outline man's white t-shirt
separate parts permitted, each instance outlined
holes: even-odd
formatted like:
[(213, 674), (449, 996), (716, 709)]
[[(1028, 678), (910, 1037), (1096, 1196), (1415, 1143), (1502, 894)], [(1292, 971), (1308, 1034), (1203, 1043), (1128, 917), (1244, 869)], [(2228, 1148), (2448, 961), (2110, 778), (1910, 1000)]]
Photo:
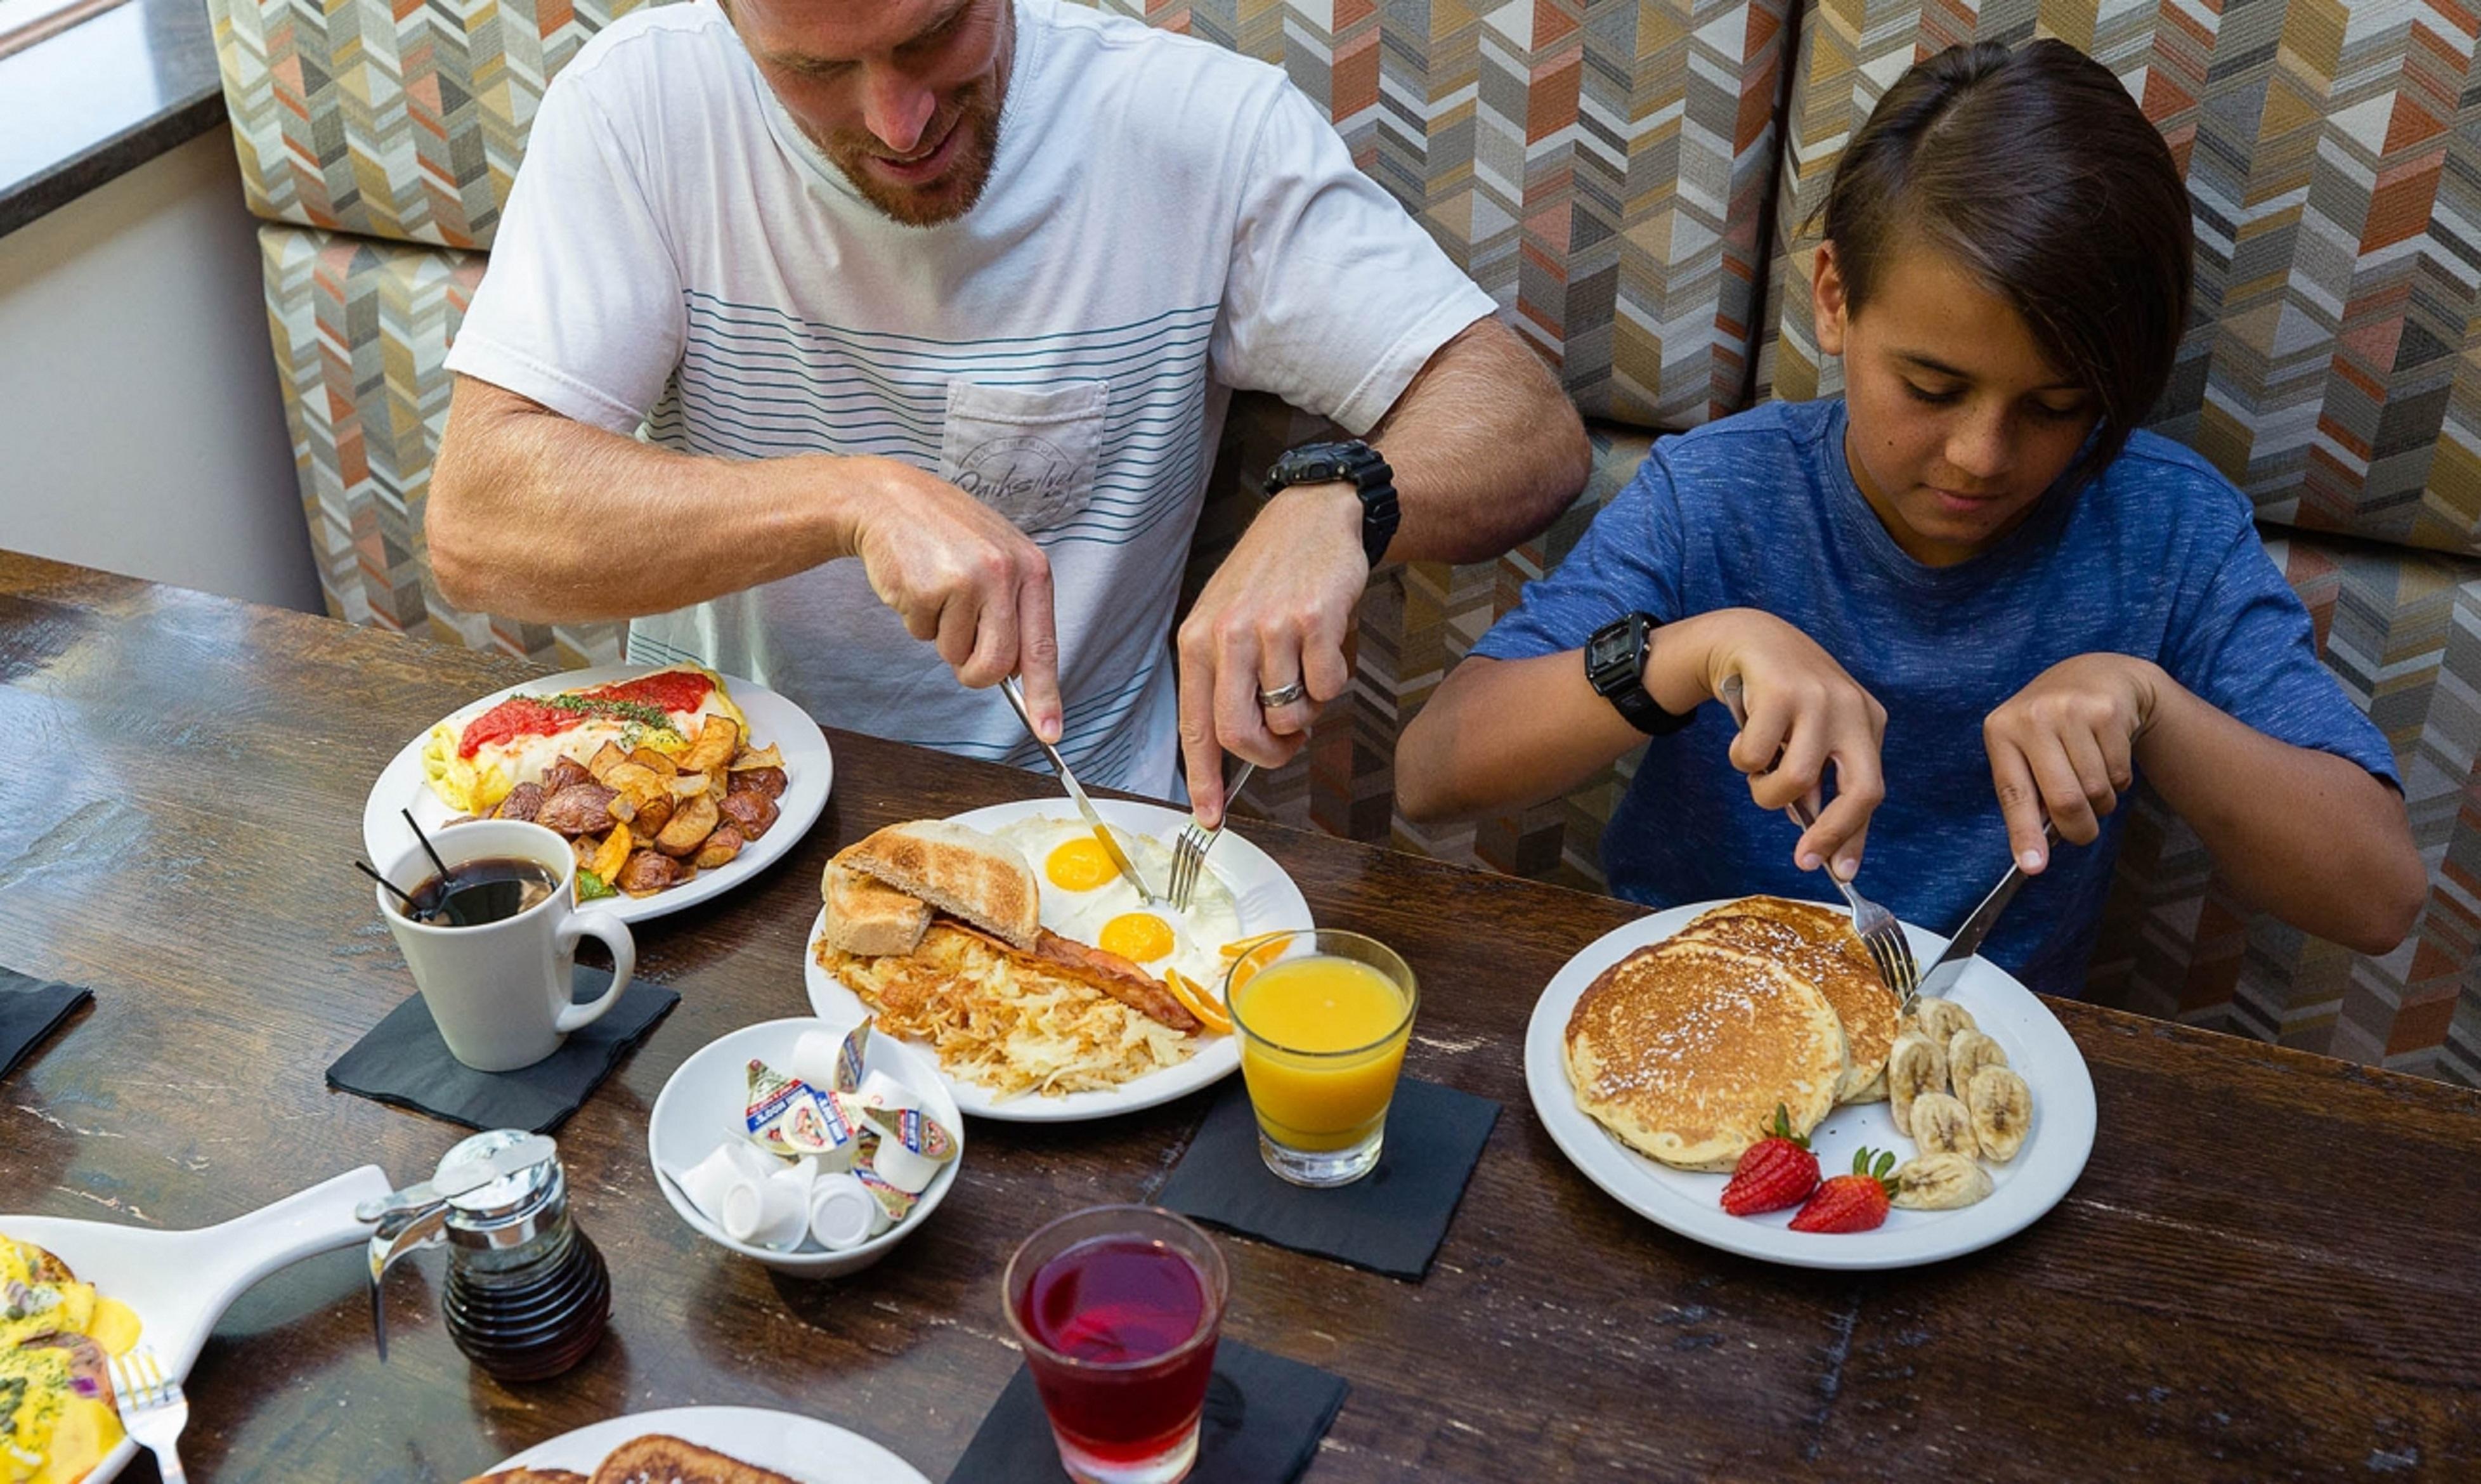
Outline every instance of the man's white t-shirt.
[[(1176, 784), (1176, 667), (1168, 638), (1184, 564), (1232, 387), (1266, 390), (1359, 433), (1381, 417), (1435, 349), (1496, 306), (1352, 161), (1334, 130), (1277, 69), (1210, 44), (1050, 0), (1018, 0), (1016, 47), (989, 186), (970, 213), (932, 228), (901, 225), (870, 206), (784, 113), (718, 8), (702, 1), (633, 12), (592, 39), (547, 91), (483, 282), (445, 364), (589, 424), (708, 455), (878, 454), (937, 473), (1002, 510), (1045, 549), (1054, 566), (1067, 759), (1091, 781), (1166, 796)], [(970, 690), (872, 593), (859, 560), (849, 560), (631, 625), (629, 656), (640, 662), (698, 661), (783, 690), (826, 723), (1025, 767), (1040, 762), (1002, 696)], [(614, 561), (646, 560), (615, 532)]]

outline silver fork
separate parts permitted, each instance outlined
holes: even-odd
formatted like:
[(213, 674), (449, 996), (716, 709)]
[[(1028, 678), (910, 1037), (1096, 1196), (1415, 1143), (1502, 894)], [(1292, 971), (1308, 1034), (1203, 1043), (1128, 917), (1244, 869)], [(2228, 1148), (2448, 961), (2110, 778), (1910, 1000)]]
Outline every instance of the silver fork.
[(120, 1418), (128, 1434), (155, 1453), (164, 1484), (186, 1484), (186, 1476), (174, 1445), (189, 1418), (189, 1407), (179, 1380), (166, 1371), (152, 1346), (141, 1344), (125, 1355), (111, 1357), (110, 1367)]
[[(1836, 885), (1851, 909), (1854, 933), (1860, 938), (1883, 982), (1898, 997), (1900, 1012), (1909, 1012), (1918, 997), (1920, 972), (1904, 928), (1889, 910), (1862, 896), (1853, 884), (1836, 876), (1830, 866), (1824, 872)], [(1737, 724), (1746, 722), (1739, 677), (1734, 674), (1723, 681), (1721, 697)], [(1805, 830), (1815, 823), (1815, 817), (1803, 800), (1796, 800), (1786, 808), (1789, 816)]]
[[(1207, 855), (1221, 833), (1222, 824), (1212, 830), (1205, 829), (1192, 815), (1176, 839), (1168, 894), (1174, 909), (1182, 911), (1188, 910)], [(1228, 824), (1230, 804), (1254, 772), (1255, 765), (1244, 760), (1237, 772), (1226, 785), (1224, 793), (1225, 820)]]

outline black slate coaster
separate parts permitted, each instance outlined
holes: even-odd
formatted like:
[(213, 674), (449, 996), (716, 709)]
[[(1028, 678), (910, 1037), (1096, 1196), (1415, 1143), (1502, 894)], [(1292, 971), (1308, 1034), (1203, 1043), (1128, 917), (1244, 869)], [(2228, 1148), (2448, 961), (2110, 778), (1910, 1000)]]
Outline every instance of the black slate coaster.
[(1257, 1128), (1240, 1077), (1228, 1079), (1197, 1135), (1156, 1197), (1161, 1206), (1227, 1229), (1416, 1282), (1425, 1274), (1501, 1108), (1495, 1102), (1410, 1077), (1399, 1081), (1388, 1118), (1380, 1161), (1370, 1175), (1347, 1186), (1312, 1190), (1284, 1182), (1267, 1170), (1259, 1149)]
[(91, 990), (59, 981), (39, 979), (11, 969), (0, 968), (0, 1079), (4, 1079), (80, 1006), (92, 998)]
[[(484, 1073), (463, 1065), (450, 1053), (419, 993), (409, 997), (326, 1071), (329, 1086), (480, 1130), (513, 1128), (545, 1134), (556, 1131), (613, 1071), (619, 1059), (650, 1031), (679, 1000), (677, 992), (643, 980), (633, 980), (614, 1006), (594, 1023), (569, 1035), (560, 1049), (541, 1062), (508, 1073)], [(599, 996), (610, 983), (610, 971), (577, 965), (573, 972), (572, 997), (582, 1003)]]
[[(1347, 1382), (1324, 1370), (1225, 1339), (1219, 1341), (1201, 1418), (1200, 1452), (1188, 1484), (1289, 1484), (1306, 1469), (1349, 1390)], [(1066, 1475), (1030, 1370), (1020, 1366), (948, 1478), (947, 1484), (1058, 1484)]]

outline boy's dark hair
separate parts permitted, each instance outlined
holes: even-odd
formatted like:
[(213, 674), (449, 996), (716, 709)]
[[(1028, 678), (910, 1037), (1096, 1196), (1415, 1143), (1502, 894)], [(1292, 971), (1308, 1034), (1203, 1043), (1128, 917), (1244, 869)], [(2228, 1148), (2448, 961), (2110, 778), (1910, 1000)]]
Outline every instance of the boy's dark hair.
[(2093, 395), (2101, 412), (2096, 436), (2068, 476), (2077, 483), (2110, 462), (2160, 396), (2172, 371), (2189, 304), (2193, 243), (2188, 197), (2167, 144), (2108, 69), (2061, 41), (2041, 39), (2015, 50), (1991, 42), (1951, 47), (1913, 66), (1889, 90), (1847, 146), (1822, 210), (1824, 236), (1834, 244), (1851, 313), (1866, 305), (1887, 262), (1907, 237), (1918, 236), (1947, 254), (2020, 312), (2049, 361)]

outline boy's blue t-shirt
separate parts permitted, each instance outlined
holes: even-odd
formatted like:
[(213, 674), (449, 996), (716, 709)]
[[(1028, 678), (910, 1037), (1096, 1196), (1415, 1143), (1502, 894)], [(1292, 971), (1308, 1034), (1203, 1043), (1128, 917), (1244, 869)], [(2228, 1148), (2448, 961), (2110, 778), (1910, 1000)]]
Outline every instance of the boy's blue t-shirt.
[[(1768, 404), (1658, 443), (1634, 480), (1597, 517), (1577, 549), (1476, 644), (1474, 654), (1507, 660), (1575, 649), (1613, 617), (1639, 608), (1666, 620), (1730, 607), (1760, 608), (1798, 627), (1841, 664), (1888, 711), (1882, 756), (1888, 795), (1871, 821), (1859, 885), (1902, 918), (1948, 933), (2007, 870), (2011, 855), (1981, 734), (1984, 717), (2054, 664), (2081, 653), (2119, 652), (2155, 661), (2183, 686), (2268, 737), (2346, 757), (2400, 789), (2390, 745), (2315, 657), (2310, 616), (2260, 545), (2246, 499), (2196, 453), (2144, 431), (2082, 491), (2054, 489), (1995, 548), (1956, 566), (1928, 567), (1901, 552), (1855, 485), (1843, 454), (1843, 402)], [(1677, 735), (1654, 738), (1604, 837), (1604, 861), (1614, 894), (1658, 907), (1762, 892), (1832, 900), (1832, 883), (1790, 864), (1796, 826), (1758, 807), (1725, 752), (1737, 729), (1723, 707), (1708, 705)], [(2050, 869), (2027, 882), (1982, 950), (2038, 991), (2080, 994), (2126, 809), (2107, 817), (2094, 846), (2057, 846)]]

